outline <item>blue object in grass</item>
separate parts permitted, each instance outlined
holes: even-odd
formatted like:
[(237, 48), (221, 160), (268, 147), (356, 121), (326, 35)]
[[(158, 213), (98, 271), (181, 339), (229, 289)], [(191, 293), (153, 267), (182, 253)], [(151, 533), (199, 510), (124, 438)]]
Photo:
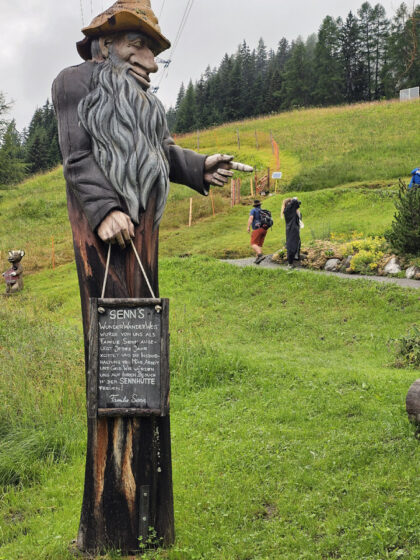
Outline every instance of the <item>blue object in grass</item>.
[(420, 167), (416, 167), (411, 173), (412, 177), (411, 181), (408, 187), (409, 188), (420, 187)]

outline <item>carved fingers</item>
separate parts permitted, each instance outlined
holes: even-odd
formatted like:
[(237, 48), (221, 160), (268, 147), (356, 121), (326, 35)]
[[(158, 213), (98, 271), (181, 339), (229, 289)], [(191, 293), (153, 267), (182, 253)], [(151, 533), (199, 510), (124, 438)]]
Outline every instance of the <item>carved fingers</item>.
[(215, 155), (208, 156), (205, 161), (205, 171), (215, 172), (213, 171), (222, 165), (219, 164), (225, 164), (226, 169), (230, 165), (226, 165), (233, 160), (233, 156), (228, 155), (224, 154), (213, 154)]
[(98, 235), (103, 242), (115, 244), (116, 242), (122, 248), (124, 248), (130, 244), (130, 238), (134, 238), (135, 235), (134, 230), (134, 226), (129, 216), (121, 211), (114, 211), (109, 214), (106, 217), (101, 223), (97, 231)]
[(244, 172), (251, 172), (253, 171), (253, 167), (248, 165), (237, 162), (232, 161), (231, 164), (230, 163), (232, 169)]
[(207, 184), (218, 186), (224, 186), (233, 175), (233, 170), (248, 172), (253, 171), (253, 168), (247, 165), (233, 161), (233, 156), (224, 154), (214, 154), (214, 155), (207, 157), (205, 161), (205, 168), (204, 179)]
[(217, 171), (212, 174), (209, 178), (210, 179), (208, 182), (213, 185), (218, 186), (224, 186), (233, 175), (233, 172), (229, 170), (221, 168), (218, 168)]

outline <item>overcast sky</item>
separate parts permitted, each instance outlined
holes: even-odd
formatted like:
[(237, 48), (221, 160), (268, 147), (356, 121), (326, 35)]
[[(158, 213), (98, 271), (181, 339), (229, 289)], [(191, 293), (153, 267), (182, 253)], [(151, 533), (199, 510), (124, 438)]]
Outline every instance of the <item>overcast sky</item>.
[[(328, 15), (345, 17), (349, 11), (357, 12), (363, 0), (194, 0), (189, 16), (173, 56), (173, 60), (168, 72), (161, 80), (161, 72), (154, 76), (153, 83), (161, 86), (158, 95), (167, 107), (174, 104), (181, 82), (198, 79), (208, 65), (217, 67), (226, 52), (232, 54), (240, 43), (245, 39), (251, 48), (256, 47), (259, 37), (263, 37), (267, 47), (275, 49), (282, 36), (291, 41), (300, 35), (304, 38), (317, 31), (324, 17)], [(36, 107), (41, 106), (50, 95), (51, 82), (62, 68), (82, 62), (75, 49), (75, 42), (82, 38), (81, 28), (112, 3), (105, 0), (11, 0), (0, 0), (1, 11), (0, 28), (1, 41), (0, 46), (0, 89), (14, 104), (9, 116), (16, 118), (18, 130), (28, 125)], [(161, 14), (160, 23), (163, 34), (172, 42), (176, 38), (182, 18), (189, 0), (152, 0), (152, 6), (157, 16)], [(400, 1), (384, 0), (380, 3), (385, 7), (388, 17), (393, 15)], [(161, 54), (163, 59), (171, 58), (172, 54), (170, 50)]]

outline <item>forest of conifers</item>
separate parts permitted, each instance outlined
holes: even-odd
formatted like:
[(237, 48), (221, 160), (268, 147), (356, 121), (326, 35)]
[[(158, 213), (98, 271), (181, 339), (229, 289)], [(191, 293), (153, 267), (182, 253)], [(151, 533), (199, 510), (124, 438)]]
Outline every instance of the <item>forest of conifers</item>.
[[(169, 128), (173, 132), (180, 133), (224, 123), (299, 107), (335, 105), (395, 97), (400, 89), (420, 85), (420, 5), (410, 8), (403, 2), (389, 19), (382, 5), (364, 2), (356, 14), (349, 13), (345, 19), (325, 17), (318, 31), (305, 40), (300, 37), (290, 43), (284, 38), (280, 38), (276, 51), (267, 49), (263, 39), (253, 51), (244, 40), (235, 54), (224, 56), (218, 68), (208, 68), (194, 85), (191, 81), (186, 88), (182, 85), (178, 94), (176, 106), (167, 112)], [(59, 163), (61, 158), (58, 143), (57, 123), (52, 105), (47, 101), (43, 107), (36, 109), (28, 128), (21, 133), (16, 130), (15, 121), (6, 119), (5, 115), (11, 106), (0, 91), (0, 189), (19, 182), (27, 175), (52, 168)]]
[(279, 39), (277, 50), (267, 50), (264, 40), (260, 39), (258, 46), (252, 51), (244, 39), (235, 54), (224, 56), (218, 68), (208, 67), (198, 82), (181, 86), (175, 107), (169, 109), (167, 114), (170, 131), (180, 133), (200, 129), (230, 121), (301, 107), (334, 105), (395, 97), (401, 89), (420, 85), (420, 5), (409, 8), (404, 2), (398, 7), (392, 17), (388, 18), (384, 8), (380, 3), (374, 6), (365, 1), (355, 15), (351, 11), (345, 19), (325, 17), (318, 31), (305, 40), (300, 37), (290, 43), (284, 38)]

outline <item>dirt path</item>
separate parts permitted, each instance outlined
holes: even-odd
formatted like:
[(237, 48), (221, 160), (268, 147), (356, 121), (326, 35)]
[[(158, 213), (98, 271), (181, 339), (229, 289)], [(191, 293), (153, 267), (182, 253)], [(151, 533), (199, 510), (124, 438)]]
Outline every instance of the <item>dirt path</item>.
[[(354, 280), (361, 280), (359, 279), (374, 281), (378, 282), (395, 284), (401, 287), (420, 289), (420, 281), (416, 280), (411, 280), (404, 278), (399, 278), (384, 276), (367, 276), (355, 274), (348, 274), (336, 272), (332, 272), (321, 270), (298, 268), (295, 273), (303, 274), (310, 273), (321, 274), (343, 278)], [(258, 265), (254, 265), (255, 258), (229, 259), (221, 261), (240, 267), (244, 267), (251, 266), (255, 267), (286, 270), (286, 266), (277, 264), (272, 262), (269, 255)]]

